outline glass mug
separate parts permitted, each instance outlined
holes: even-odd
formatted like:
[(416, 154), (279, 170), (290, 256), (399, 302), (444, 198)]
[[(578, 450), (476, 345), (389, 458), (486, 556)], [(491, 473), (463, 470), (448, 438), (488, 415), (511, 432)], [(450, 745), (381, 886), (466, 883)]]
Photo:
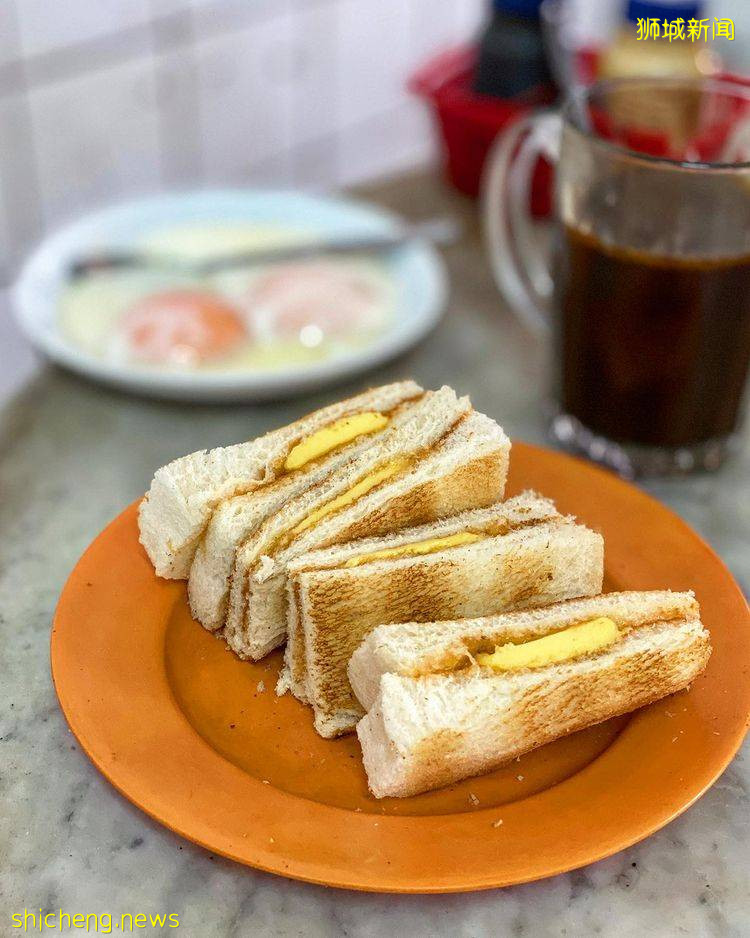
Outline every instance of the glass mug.
[[(514, 310), (534, 329), (551, 330), (554, 337), (554, 381), (550, 431), (555, 440), (629, 476), (717, 468), (737, 440), (750, 354), (750, 89), (736, 82), (707, 79), (619, 79), (572, 92), (561, 113), (536, 113), (512, 126), (495, 144), (486, 169), (484, 196), (485, 227), (490, 259), (498, 286)], [(546, 251), (528, 215), (530, 182), (540, 155), (555, 165), (556, 230), (550, 251)]]

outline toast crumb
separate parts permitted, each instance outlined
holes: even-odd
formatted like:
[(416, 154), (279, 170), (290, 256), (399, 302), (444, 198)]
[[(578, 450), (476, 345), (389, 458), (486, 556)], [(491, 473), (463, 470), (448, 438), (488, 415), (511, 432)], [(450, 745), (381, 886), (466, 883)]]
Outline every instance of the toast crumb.
[(476, 794), (470, 791), (468, 798), (471, 804), (475, 807), (479, 805), (480, 801)]
[(265, 691), (265, 684), (263, 680), (262, 680), (258, 682), (256, 689), (258, 693), (261, 693)]
[(517, 780), (519, 781), (523, 781), (524, 779), (524, 775), (519, 774), (518, 776), (517, 774)]
[(501, 819), (497, 819), (496, 821), (492, 822), (492, 826), (493, 828), (497, 828), (501, 826), (503, 824), (503, 820)]

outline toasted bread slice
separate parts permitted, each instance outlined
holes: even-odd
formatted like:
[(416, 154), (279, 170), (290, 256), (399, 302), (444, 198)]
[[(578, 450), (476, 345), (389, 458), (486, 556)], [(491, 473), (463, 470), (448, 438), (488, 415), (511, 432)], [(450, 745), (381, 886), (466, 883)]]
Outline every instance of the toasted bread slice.
[(177, 459), (157, 471), (139, 510), (140, 539), (160, 577), (186, 579), (200, 537), (216, 505), (226, 498), (256, 489), (272, 481), (282, 473), (286, 457), (292, 447), (307, 436), (343, 417), (369, 410), (388, 413), (404, 402), (418, 398), (423, 391), (414, 381), (403, 381), (370, 390), (314, 412), (287, 426), (250, 441), (208, 451), (204, 450)]
[[(352, 488), (388, 466), (406, 464), (437, 443), (472, 409), (468, 398), (458, 398), (452, 388), (445, 386), (436, 391), (427, 391), (410, 408), (406, 419), (398, 422), (357, 456), (296, 497), (288, 501), (235, 548), (231, 571), (226, 619), (223, 635), (234, 650), (243, 657), (261, 658), (284, 640), (286, 623), (271, 622), (271, 637), (266, 635), (259, 641), (253, 641), (263, 634), (264, 623), (258, 616), (272, 617), (278, 613), (278, 608), (262, 609), (250, 618), (248, 607), (253, 599), (249, 581), (250, 575), (273, 567), (273, 557), (298, 536), (294, 530), (300, 525), (306, 525), (336, 499), (345, 498)], [(246, 633), (253, 644), (253, 652), (245, 643)]]
[(429, 392), (399, 405), (389, 411), (390, 419), (387, 429), (379, 433), (362, 437), (318, 460), (308, 468), (284, 475), (251, 492), (226, 499), (216, 507), (200, 540), (191, 566), (188, 584), (188, 594), (193, 616), (206, 628), (212, 631), (222, 628), (225, 623), (232, 570), (238, 548), (256, 534), (265, 521), (279, 512), (294, 499), (316, 489), (325, 479), (362, 456), (365, 463), (370, 463), (379, 457), (381, 443), (387, 448), (389, 439), (406, 425), (413, 429), (424, 422), (424, 418), (434, 406), (434, 400), (446, 397), (462, 412), (465, 405), (458, 402), (453, 392)]
[[(308, 703), (305, 634), (300, 608), (303, 601), (316, 621), (315, 607), (307, 598), (308, 589), (300, 590), (299, 574), (332, 571), (335, 577), (340, 567), (346, 582), (353, 576), (345, 568), (358, 558), (387, 549), (398, 548), (436, 538), (442, 538), (469, 531), (488, 535), (506, 533), (512, 528), (560, 517), (552, 501), (532, 492), (523, 494), (488, 507), (463, 512), (423, 525), (380, 537), (363, 538), (328, 548), (312, 551), (290, 561), (287, 568), (288, 589), (287, 643), (285, 653), (285, 665), (281, 673), (278, 688), (279, 694), (289, 690), (300, 700)], [(356, 582), (371, 591), (367, 601), (358, 591), (363, 608), (374, 597), (380, 606), (389, 598), (372, 577), (390, 569), (390, 564), (380, 565), (369, 562), (366, 570), (358, 572)], [(376, 624), (403, 620), (384, 614)], [(428, 621), (449, 616), (427, 616)], [(364, 639), (363, 634), (356, 642), (355, 648)], [(313, 586), (314, 581), (306, 580), (306, 585)]]
[[(384, 559), (354, 567), (303, 571), (290, 564), (291, 591), (290, 624), (297, 614), (305, 643), (302, 657), (294, 642), (287, 645), (288, 662), (295, 664), (296, 690), (303, 665), (306, 696), (314, 708), (316, 730), (327, 738), (353, 730), (364, 711), (352, 692), (346, 669), (352, 653), (372, 629), (383, 622), (422, 621), (493, 614), (510, 609), (523, 609), (573, 597), (593, 595), (601, 591), (603, 572), (603, 541), (600, 535), (559, 515), (547, 500), (526, 495), (482, 512), (465, 513), (472, 531), (485, 533), (479, 540), (421, 556)], [(352, 556), (351, 544), (342, 549)], [(316, 558), (312, 554), (299, 559), (303, 561)]]
[[(366, 536), (378, 536), (413, 525), (426, 523), (467, 509), (490, 505), (503, 497), (511, 442), (493, 420), (474, 412), (465, 412), (447, 433), (433, 433), (428, 443), (402, 427), (398, 439), (391, 439), (387, 460), (407, 454), (413, 456), (401, 473), (303, 530), (293, 527), (305, 522), (312, 510), (349, 489), (353, 481), (361, 478), (363, 466), (356, 467), (356, 475), (344, 470), (322, 483), (317, 490), (291, 503), (236, 552), (225, 633), (229, 644), (240, 656), (258, 659), (282, 642), (286, 634), (286, 567), (289, 561), (307, 551)], [(377, 453), (366, 471), (383, 464)]]
[[(462, 634), (461, 623), (439, 623), (434, 626), (392, 626), (374, 630), (350, 663), (350, 678), (362, 702), (372, 701), (367, 714), (357, 726), (370, 788), (375, 797), (405, 797), (491, 770), (547, 742), (643, 706), (688, 686), (704, 670), (710, 655), (709, 635), (700, 623), (699, 610), (692, 594), (656, 593), (621, 593), (564, 603), (527, 613), (513, 613), (470, 622)], [(601, 651), (570, 661), (516, 672), (498, 673), (476, 664), (455, 668), (456, 654), (472, 654), (489, 642), (522, 641), (600, 616), (612, 618), (624, 632), (619, 641)]]
[(637, 628), (656, 621), (699, 620), (699, 606), (692, 593), (666, 590), (622, 591), (559, 602), (545, 607), (461, 620), (438, 621), (427, 624), (414, 622), (382, 625), (371, 632), (351, 656), (348, 673), (355, 695), (366, 711), (374, 704), (382, 675), (388, 673), (414, 677), (452, 669), (481, 650), (485, 651), (509, 641), (526, 641), (598, 616), (610, 617), (618, 626)]

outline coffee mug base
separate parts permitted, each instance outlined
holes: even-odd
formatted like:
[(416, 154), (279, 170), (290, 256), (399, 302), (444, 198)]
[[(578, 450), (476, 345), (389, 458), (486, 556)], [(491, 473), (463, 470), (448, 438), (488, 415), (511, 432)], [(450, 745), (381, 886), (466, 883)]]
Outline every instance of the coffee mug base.
[(625, 478), (652, 477), (689, 474), (695, 472), (716, 470), (737, 447), (737, 436), (715, 438), (686, 447), (660, 447), (626, 443), (619, 443), (598, 435), (588, 429), (576, 418), (558, 410), (549, 419), (548, 433), (554, 441), (568, 451), (585, 456), (595, 462), (610, 468)]

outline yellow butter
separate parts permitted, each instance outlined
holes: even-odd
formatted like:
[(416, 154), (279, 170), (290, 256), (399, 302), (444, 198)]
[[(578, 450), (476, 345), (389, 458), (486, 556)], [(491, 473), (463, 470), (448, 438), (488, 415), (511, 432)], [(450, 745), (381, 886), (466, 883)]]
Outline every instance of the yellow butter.
[(603, 649), (615, 643), (621, 636), (615, 621), (607, 617), (599, 617), (546, 636), (520, 644), (509, 643), (502, 646), (497, 646), (493, 654), (476, 654), (478, 664), (500, 671), (509, 671), (539, 667), (572, 660)]
[(460, 532), (455, 534), (427, 539), (422, 541), (390, 548), (386, 548), (366, 554), (350, 558), (344, 563), (344, 567), (354, 567), (374, 561), (396, 558), (425, 555), (445, 549), (481, 540), (482, 535), (471, 532)]
[(411, 460), (405, 456), (391, 461), (364, 477), (350, 489), (313, 511), (301, 522), (290, 531), (290, 535), (296, 536), (334, 512), (351, 504), (381, 483), (406, 470), (411, 464)]
[(290, 451), (283, 467), (289, 471), (295, 470), (320, 457), (350, 442), (359, 436), (376, 432), (383, 429), (388, 423), (389, 418), (378, 412), (365, 412), (342, 418), (317, 431), (294, 446)]

